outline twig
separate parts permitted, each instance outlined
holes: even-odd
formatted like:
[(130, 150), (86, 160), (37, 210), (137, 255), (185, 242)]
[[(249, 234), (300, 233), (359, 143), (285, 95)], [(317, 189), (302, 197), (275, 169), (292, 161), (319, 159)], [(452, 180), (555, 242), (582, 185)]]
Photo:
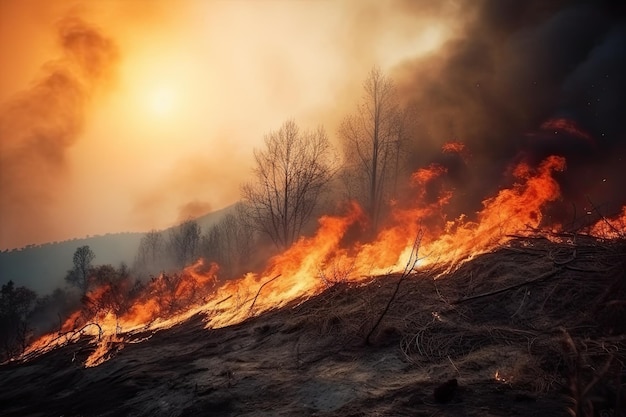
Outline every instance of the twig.
[(404, 270), (397, 283), (393, 293), (379, 317), (374, 325), (368, 333), (365, 339), (366, 346), (371, 344), (371, 337), (378, 327), (387, 313), (399, 290), (401, 284), (410, 274), (414, 270), (418, 260), (418, 253), (422, 238), (424, 234), (423, 230), (420, 229), (414, 241), (409, 258)]
[(252, 310), (261, 291), (266, 285), (280, 277), (283, 274), (279, 274), (262, 284), (259, 288), (257, 292), (249, 309), (249, 313), (247, 314), (251, 314)]
[(459, 377), (461, 376), (461, 374), (458, 368), (454, 363), (448, 354), (447, 358), (453, 367), (456, 371)]
[(529, 293), (529, 291), (525, 290), (524, 292), (524, 296), (518, 308), (515, 312), (511, 317), (512, 318), (514, 317), (521, 311), (525, 301)]
[[(102, 327), (98, 323), (94, 322), (89, 322), (79, 329), (75, 329), (62, 333), (59, 332), (56, 337), (49, 341), (44, 345), (34, 351), (28, 353), (22, 356), (22, 360), (29, 360), (29, 358), (34, 357), (41, 352), (45, 352), (48, 347), (56, 343), (56, 345), (52, 349), (64, 346), (71, 342), (72, 340), (77, 334), (82, 335), (83, 330), (92, 325), (98, 327), (98, 341), (100, 341), (102, 337), (103, 333)], [(65, 337), (65, 341), (62, 343), (58, 342), (61, 338)]]
[(605, 216), (601, 214), (599, 210), (594, 204), (589, 196), (590, 195), (586, 195), (587, 199), (591, 205), (593, 209), (600, 217), (602, 221), (620, 237), (624, 237), (624, 236), (623, 232), (619, 230), (610, 222), (608, 220)]
[(438, 296), (441, 300), (443, 302), (446, 304), (448, 304), (450, 303), (446, 300), (444, 298), (441, 294), (438, 288), (435, 280), (433, 280), (433, 282), (436, 292)]
[(232, 294), (227, 297), (223, 299), (215, 304), (216, 306), (221, 304), (233, 297), (233, 295)]
[(562, 270), (562, 266), (554, 269), (543, 274), (536, 278), (506, 287), (493, 291), (459, 299), (452, 302), (453, 305), (462, 303), (468, 301), (477, 299), (502, 293), (507, 291), (521, 287), (525, 285), (541, 281), (550, 278), (555, 275)]

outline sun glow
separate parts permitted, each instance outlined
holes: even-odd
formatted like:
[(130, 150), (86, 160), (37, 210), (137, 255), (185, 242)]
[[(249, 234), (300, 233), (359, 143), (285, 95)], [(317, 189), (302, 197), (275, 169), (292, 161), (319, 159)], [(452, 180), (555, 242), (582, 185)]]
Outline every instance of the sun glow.
[(191, 102), (197, 103), (200, 99), (196, 92), (203, 86), (199, 82), (193, 59), (183, 52), (164, 46), (158, 51), (142, 48), (143, 43), (138, 41), (127, 50), (128, 57), (122, 63), (122, 85), (119, 90), (120, 108), (132, 124), (137, 124), (142, 127), (152, 128), (156, 125), (160, 128), (165, 124), (172, 126), (180, 127)]
[(165, 117), (176, 112), (178, 104), (178, 96), (177, 92), (174, 88), (164, 85), (160, 85), (156, 87), (146, 95), (146, 106), (148, 111), (154, 115), (160, 117)]

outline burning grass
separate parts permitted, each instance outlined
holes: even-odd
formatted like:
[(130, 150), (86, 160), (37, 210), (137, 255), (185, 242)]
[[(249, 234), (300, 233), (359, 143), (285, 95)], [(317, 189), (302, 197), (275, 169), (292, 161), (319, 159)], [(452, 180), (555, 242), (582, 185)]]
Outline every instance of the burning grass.
[[(75, 312), (56, 333), (48, 334), (33, 343), (17, 362), (28, 362), (56, 348), (74, 349), (73, 359), (90, 367), (113, 361), (132, 345), (149, 345), (198, 316), (206, 333), (188, 338), (192, 346), (209, 343), (202, 340), (219, 333), (227, 346), (240, 347), (232, 338), (245, 337), (258, 363), (279, 359), (290, 362), (288, 369), (304, 373), (322, 366), (345, 368), (340, 361), (360, 361), (359, 354), (368, 356), (367, 375), (381, 371), (372, 356), (382, 352), (395, 356), (395, 366), (411, 373), (423, 384), (446, 381), (434, 401), (461, 401), (455, 392), (470, 384), (480, 384), (479, 390), (488, 390), (485, 381), (500, 387), (512, 387), (522, 395), (535, 399), (547, 394), (553, 407), (570, 408), (575, 416), (590, 415), (591, 410), (621, 411), (626, 303), (624, 212), (613, 218), (600, 217), (596, 223), (574, 233), (558, 232), (560, 225), (546, 226), (542, 209), (560, 197), (553, 173), (565, 168), (564, 159), (552, 156), (535, 168), (521, 164), (515, 169), (516, 183), (485, 200), (472, 222), (464, 216), (448, 221), (440, 212), (450, 198), (446, 191), (436, 203), (423, 203), (420, 198), (412, 207), (397, 206), (387, 226), (372, 241), (345, 243), (346, 232), (366, 220), (359, 206), (351, 203), (344, 215), (321, 217), (316, 234), (302, 238), (283, 253), (271, 258), (263, 272), (221, 282), (217, 266), (197, 263), (178, 274), (157, 276), (139, 291), (124, 285), (101, 285), (85, 297), (83, 310)], [(429, 401), (408, 394), (404, 388), (360, 391), (358, 398), (342, 395), (325, 411), (342, 409), (350, 401), (378, 398), (385, 401), (400, 401), (398, 409), (378, 408), (379, 414), (400, 414), (418, 403), (430, 405)], [(403, 387), (417, 383), (389, 375), (393, 387)], [(273, 359), (259, 358), (256, 344), (273, 346), (275, 351), (262, 350)], [(228, 388), (237, 384), (232, 370), (226, 370)], [(324, 395), (338, 391), (332, 383)], [(225, 347), (220, 347), (215, 355), (223, 355)]]
[[(522, 163), (514, 170), (516, 182), (483, 202), (483, 207), (472, 222), (464, 216), (447, 221), (440, 211), (450, 199), (445, 191), (437, 203), (424, 203), (416, 189), (416, 201), (409, 206), (396, 207), (390, 221), (371, 242), (353, 242), (346, 248), (344, 238), (348, 230), (366, 221), (364, 214), (356, 203), (350, 204), (344, 215), (321, 217), (317, 231), (313, 236), (303, 237), (284, 252), (270, 259), (265, 270), (258, 274), (250, 273), (236, 280), (220, 281), (217, 264), (205, 265), (201, 260), (178, 274), (160, 275), (139, 290), (123, 284), (106, 284), (96, 288), (85, 296), (83, 309), (72, 314), (56, 333), (45, 335), (31, 344), (21, 359), (26, 360), (56, 347), (70, 343), (82, 335), (90, 335), (99, 346), (85, 363), (89, 366), (97, 365), (110, 356), (107, 346), (121, 348), (126, 340), (135, 339), (135, 335), (167, 328), (200, 313), (206, 316), (206, 328), (217, 328), (239, 323), (253, 316), (316, 296), (331, 284), (339, 282), (364, 283), (376, 276), (389, 274), (406, 268), (406, 262), (419, 251), (407, 273), (416, 270), (442, 277), (479, 255), (507, 245), (516, 237), (530, 237), (545, 225), (542, 210), (550, 203), (559, 198), (559, 187), (552, 174), (565, 168), (565, 159), (554, 156), (546, 159), (535, 168)], [(534, 276), (533, 286), (568, 268), (570, 263), (587, 255), (577, 249), (570, 253), (551, 252), (553, 266), (545, 270), (530, 270), (528, 265), (519, 265), (518, 276)], [(609, 240), (623, 237), (624, 213), (613, 219), (602, 218), (589, 229), (597, 235)], [(508, 247), (513, 259), (516, 251), (537, 252), (538, 239), (525, 239), (525, 247)], [(543, 232), (543, 236), (573, 246), (579, 237)], [(514, 293), (531, 282), (503, 288), (499, 292)], [(440, 333), (438, 326), (446, 326), (434, 320), (431, 332)], [(488, 288), (486, 293), (474, 299), (491, 299)], [(418, 249), (414, 245), (414, 236), (420, 236)], [(527, 306), (520, 302), (516, 316)], [(501, 283), (502, 277), (494, 277), (494, 283)], [(467, 283), (458, 286), (465, 289)], [(472, 283), (471, 275), (466, 281)]]
[[(437, 269), (421, 271), (405, 282), (375, 338), (377, 345), (391, 344), (399, 347), (406, 362), (429, 371), (434, 379), (462, 378), (466, 383), (489, 373), (497, 382), (533, 396), (559, 392), (575, 416), (591, 415), (589, 410), (612, 413), (622, 412), (626, 385), (623, 380), (626, 346), (626, 241), (600, 241), (590, 236), (561, 235), (549, 238), (539, 236), (516, 239), (506, 246), (477, 258), (441, 279)], [(299, 351), (299, 363), (313, 362), (328, 354), (323, 348), (332, 338), (334, 354), (363, 342), (377, 316), (392, 293), (395, 276), (375, 278), (365, 286), (339, 285), (295, 309), (298, 326), (311, 326), (315, 337), (307, 342), (308, 350)]]
[[(495, 416), (511, 411), (523, 415), (567, 415), (567, 408), (580, 417), (592, 410), (619, 415), (624, 389), (622, 378), (625, 355), (626, 243), (622, 240), (603, 240), (584, 235), (519, 236), (500, 248), (478, 256), (443, 276), (441, 267), (423, 268), (404, 277), (400, 273), (371, 277), (357, 282), (346, 280), (328, 281), (317, 296), (289, 301), (283, 308), (266, 311), (234, 325), (206, 330), (200, 316), (157, 334), (152, 330), (123, 335), (124, 341), (108, 340), (110, 359), (88, 375), (101, 375), (101, 386), (120, 386), (104, 382), (117, 366), (123, 374), (145, 375), (147, 366), (159, 375), (167, 369), (177, 369), (168, 379), (167, 391), (155, 395), (156, 384), (144, 389), (129, 381), (121, 383), (147, 398), (159, 395), (197, 411), (214, 405), (217, 415), (257, 415), (263, 409), (282, 410), (289, 415), (413, 415), (419, 410), (429, 415), (444, 411), (431, 393), (452, 377), (459, 382), (444, 409), (448, 415)], [(83, 341), (65, 345), (54, 357), (75, 357), (81, 363), (96, 349)], [(122, 414), (148, 415), (161, 412), (132, 398), (116, 410)], [(252, 302), (266, 291), (267, 285), (241, 297), (240, 308), (248, 315)], [(47, 355), (21, 366), (27, 368), (53, 360)], [(389, 307), (368, 343), (364, 343), (387, 305)], [(170, 415), (186, 415), (183, 407)], [(124, 351), (110, 348), (126, 343)], [(140, 344), (131, 343), (143, 337), (148, 339)]]

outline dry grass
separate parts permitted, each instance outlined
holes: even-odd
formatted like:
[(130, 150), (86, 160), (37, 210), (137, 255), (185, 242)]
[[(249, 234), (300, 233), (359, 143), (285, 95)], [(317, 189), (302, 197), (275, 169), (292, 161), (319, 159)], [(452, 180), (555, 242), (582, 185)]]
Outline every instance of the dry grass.
[[(479, 257), (443, 278), (435, 280), (439, 271), (419, 271), (406, 280), (388, 310), (374, 339), (378, 344), (397, 343), (407, 362), (419, 366), (438, 364), (446, 368), (449, 376), (471, 378), (478, 372), (499, 372), (499, 381), (537, 394), (560, 390), (574, 404), (586, 404), (584, 408), (571, 407), (575, 416), (585, 416), (591, 408), (618, 411), (619, 404), (606, 405), (625, 392), (620, 376), (626, 362), (626, 243), (622, 241), (599, 241), (586, 236), (562, 235), (517, 239), (509, 246)], [(339, 342), (339, 348), (362, 342), (392, 295), (400, 276), (374, 278), (369, 284), (355, 287), (341, 280), (320, 296), (294, 309), (294, 317), (299, 317), (301, 325), (316, 327), (318, 339), (306, 342), (310, 351), (323, 351), (328, 341)], [(570, 346), (564, 342), (566, 334), (571, 340)]]

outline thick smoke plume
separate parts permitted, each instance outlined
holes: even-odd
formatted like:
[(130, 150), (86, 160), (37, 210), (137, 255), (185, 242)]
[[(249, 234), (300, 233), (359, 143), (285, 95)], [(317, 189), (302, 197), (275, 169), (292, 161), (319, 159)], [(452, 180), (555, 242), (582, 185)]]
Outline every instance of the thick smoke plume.
[(407, 61), (393, 73), (405, 102), (416, 107), (419, 120), (413, 163), (419, 167), (439, 157), (438, 163), (458, 165), (459, 159), (440, 156), (442, 144), (452, 141), (464, 142), (471, 157), (463, 169), (448, 169), (457, 188), (464, 188), (463, 201), (473, 208), (478, 207), (482, 198), (506, 181), (501, 173), (518, 161), (536, 163), (551, 153), (566, 156), (568, 168), (559, 178), (568, 208), (572, 202), (589, 210), (589, 198), (599, 204), (611, 202), (623, 204), (626, 194), (623, 170), (626, 140), (626, 128), (623, 119), (626, 102), (626, 30), (625, 9), (621, 2), (603, 1), (528, 1), (488, 0), (459, 3), (468, 9), (463, 14), (470, 17), (463, 29), (434, 55)]
[(3, 227), (0, 233), (0, 247), (7, 247), (9, 241), (19, 244), (26, 244), (37, 240), (42, 233), (64, 225), (54, 225), (46, 215), (46, 206), (56, 199), (63, 198), (63, 182), (67, 170), (66, 155), (71, 146), (77, 141), (83, 128), (90, 99), (102, 86), (111, 81), (118, 56), (116, 45), (95, 28), (75, 17), (67, 17), (58, 24), (59, 47), (62, 53), (61, 58), (43, 65), (41, 77), (28, 89), (0, 107), (0, 138), (2, 149), (0, 156), (0, 188), (2, 192), (0, 199), (0, 216), (3, 220)]

